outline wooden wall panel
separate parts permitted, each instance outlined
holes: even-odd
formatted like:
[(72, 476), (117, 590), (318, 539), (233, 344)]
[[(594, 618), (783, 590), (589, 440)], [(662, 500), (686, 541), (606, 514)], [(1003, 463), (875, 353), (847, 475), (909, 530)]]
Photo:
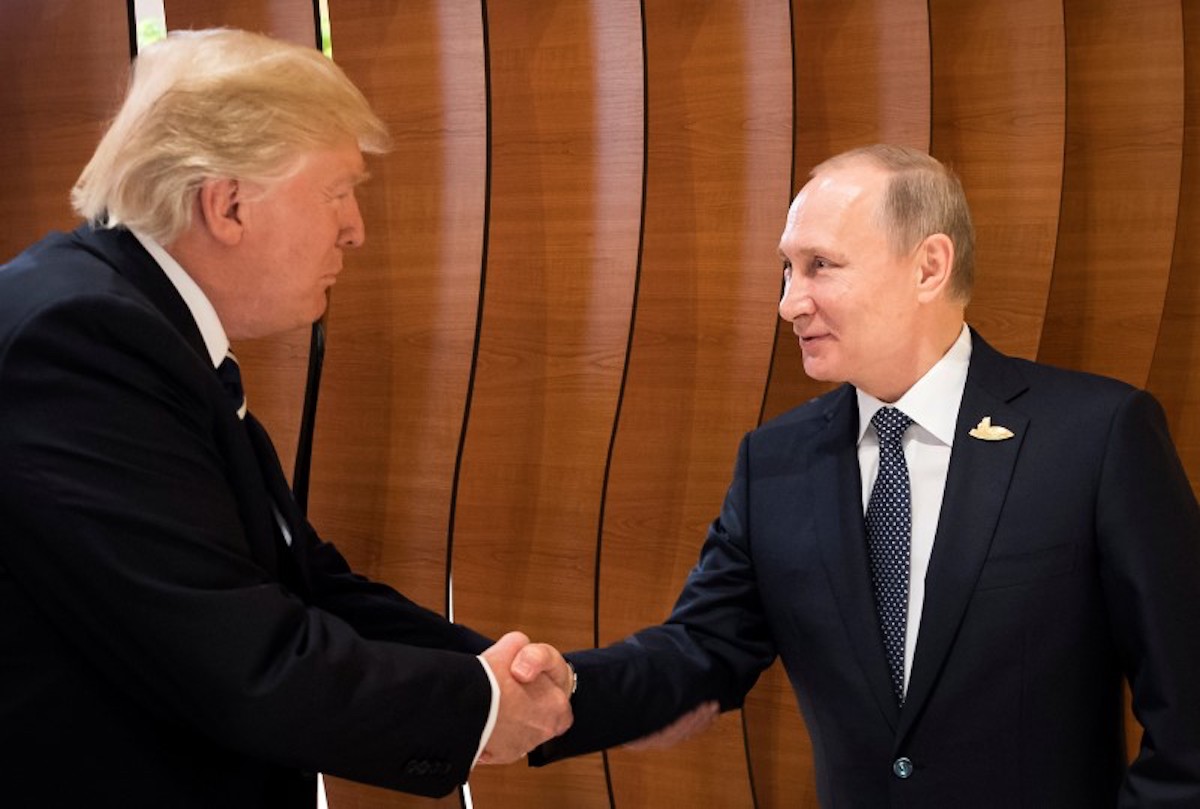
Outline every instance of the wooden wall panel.
[[(1067, 135), (1058, 245), (1039, 359), (1045, 362), (1110, 375), (1139, 386), (1146, 385), (1162, 311), (1171, 258), (1179, 196), (1183, 121), (1183, 49), (1181, 8), (1178, 0), (1069, 0), (1064, 4), (1067, 48)], [(1136, 43), (1138, 59), (1129, 59), (1131, 43)]]
[(115, 114), (127, 80), (131, 51), (128, 9), (125, 3), (108, 0), (7, 0), (0, 5), (0, 105), (5, 121), (5, 134), (0, 153), (0, 174), (4, 179), (4, 190), (0, 197), (0, 265), (51, 230), (71, 230), (79, 223), (70, 206), (70, 191), (97, 144), (109, 119)]
[[(644, 245), (635, 329), (606, 499), (599, 585), (599, 641), (606, 644), (665, 616), (696, 557), (706, 526), (720, 507), (740, 435), (757, 422), (774, 338), (779, 281), (775, 248), (790, 196), (791, 138), (791, 51), (788, 3), (776, 2), (681, 2), (645, 4), (648, 122), (648, 158)], [(649, 754), (615, 750), (608, 754), (615, 807), (709, 806), (744, 807), (753, 804), (740, 721), (729, 714), (711, 731), (674, 750)]]
[[(794, 108), (793, 194), (806, 183), (812, 166), (844, 150), (872, 142), (895, 142), (927, 150), (930, 136), (930, 54), (927, 6), (925, 0), (863, 0), (834, 4), (812, 0), (793, 0)], [(810, 742), (793, 691), (780, 662), (767, 670), (747, 699), (744, 711), (749, 757), (758, 809), (806, 809), (817, 806)], [(763, 420), (767, 420), (835, 386), (809, 379), (803, 372), (800, 351), (791, 324), (780, 319), (769, 384), (764, 403)], [(787, 209), (779, 210), (775, 239), (782, 231)]]
[[(306, 379), (311, 329), (303, 327), (282, 334), (260, 339), (239, 341), (233, 346), (243, 372), (249, 406), (270, 432), (285, 470), (290, 475), (294, 465)], [(317, 47), (315, 0), (162, 0), (168, 30), (232, 27), (263, 33), (303, 45)]]
[[(491, 103), (491, 177), (485, 288), (477, 363), (458, 486), (453, 541), (453, 576), (456, 618), (494, 636), (515, 628), (564, 649), (590, 646), (594, 640), (596, 540), (605, 471), (631, 324), (639, 242), (644, 145), (641, 16), (637, 0), (525, 0), (487, 5)], [(476, 769), (470, 781), (475, 807), (608, 807), (603, 761), (599, 753), (537, 771), (522, 767)]]
[[(315, 524), (342, 550), (356, 570), (389, 584), (430, 609), (446, 611), (452, 490), (474, 348), (482, 262), (487, 170), (486, 82), (482, 9), (478, 0), (412, 0), (385, 5), (367, 0), (340, 0), (331, 7), (334, 58), (367, 96), (394, 136), (394, 151), (367, 161), (373, 178), (358, 191), (368, 236), (363, 248), (348, 254), (328, 319), (328, 349), (315, 437), (311, 513)], [(459, 806), (458, 795), (432, 800), (326, 778), (327, 790), (332, 807)]]
[(932, 55), (932, 153), (959, 173), (967, 192), (976, 228), (976, 283), (968, 320), (999, 350), (1031, 359), (1036, 356), (1049, 291), (1059, 216), (1066, 113), (1066, 71), (1063, 11), (1059, 4), (1033, 0), (993, 3), (986, 0), (934, 0), (930, 4)]
[(1200, 233), (1195, 225), (1200, 221), (1200, 4), (1186, 1), (1183, 5), (1183, 28), (1185, 40), (1185, 124), (1179, 209), (1166, 301), (1147, 388), (1159, 398), (1167, 414), (1172, 434), (1195, 491), (1200, 493)]

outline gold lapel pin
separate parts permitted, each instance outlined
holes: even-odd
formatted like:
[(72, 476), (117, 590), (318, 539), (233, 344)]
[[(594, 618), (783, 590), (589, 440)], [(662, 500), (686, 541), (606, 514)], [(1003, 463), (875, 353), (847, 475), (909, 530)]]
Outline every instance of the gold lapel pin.
[(1014, 433), (1010, 430), (1002, 426), (991, 424), (991, 416), (984, 416), (977, 426), (969, 431), (970, 436), (978, 439), (988, 441), (996, 441), (1005, 440), (1013, 437)]

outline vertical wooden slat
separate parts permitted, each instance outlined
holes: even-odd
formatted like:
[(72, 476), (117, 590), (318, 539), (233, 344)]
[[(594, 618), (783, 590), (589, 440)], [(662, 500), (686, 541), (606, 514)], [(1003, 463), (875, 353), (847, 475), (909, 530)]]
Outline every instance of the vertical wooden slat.
[[(312, 521), (341, 549), (355, 569), (391, 585), (423, 605), (440, 612), (447, 605), (448, 550), (453, 481), (474, 346), (483, 246), (487, 161), (483, 18), (479, 0), (411, 0), (385, 5), (367, 0), (339, 0), (331, 9), (335, 59), (362, 90), (393, 134), (394, 151), (367, 161), (373, 178), (358, 191), (368, 235), (364, 247), (347, 255), (345, 272), (339, 277), (328, 322), (328, 346), (315, 439), (311, 509)], [(326, 778), (331, 807), (457, 807), (458, 795), (431, 800)]]
[[(303, 327), (275, 336), (261, 339), (239, 341), (233, 346), (242, 368), (250, 407), (269, 430), (285, 470), (290, 473), (294, 464), (306, 378), (311, 329)], [(168, 30), (232, 27), (266, 34), (302, 45), (316, 47), (315, 0), (162, 0)]]
[[(644, 244), (636, 322), (607, 495), (599, 581), (600, 643), (610, 642), (665, 616), (695, 558), (706, 526), (720, 506), (739, 436), (756, 423), (773, 343), (779, 280), (775, 247), (788, 202), (791, 159), (791, 48), (788, 4), (776, 1), (645, 3), (648, 122), (648, 162)], [(615, 807), (709, 806), (736, 807), (753, 805), (740, 721), (730, 714), (711, 731), (674, 750), (652, 753), (610, 752), (609, 761)]]
[[(794, 111), (793, 194), (806, 182), (811, 168), (826, 158), (850, 148), (874, 142), (893, 142), (927, 150), (930, 137), (930, 72), (928, 15), (925, 0), (863, 0), (834, 4), (812, 0), (792, 0), (792, 22), (794, 57)], [(810, 741), (797, 707), (795, 694), (780, 663), (767, 670), (748, 698), (744, 712), (751, 769), (758, 809), (807, 809), (817, 805)], [(813, 381), (804, 375), (798, 344), (790, 323), (780, 321), (763, 416), (765, 421), (832, 388), (832, 384)], [(787, 208), (781, 207), (777, 215), (775, 239), (781, 233)]]
[[(590, 646), (594, 638), (595, 545), (606, 461), (628, 341), (636, 276), (643, 180), (643, 82), (640, 8), (636, 0), (523, 0), (488, 4), (492, 161), (485, 292), (476, 371), (460, 473), (453, 541), (453, 572), (456, 617), (494, 636), (515, 627), (564, 649)], [(476, 769), (470, 781), (475, 807), (608, 807), (603, 760), (598, 753), (536, 772), (522, 767)]]
[[(1183, 129), (1183, 50), (1181, 9), (1178, 0), (1069, 0), (1065, 4), (1067, 55), (1067, 137), (1058, 243), (1039, 359), (1045, 362), (1110, 375), (1140, 386), (1146, 384), (1163, 307), (1178, 208)], [(1133, 43), (1138, 58), (1129, 58)]]
[(1165, 408), (1173, 436), (1195, 491), (1200, 495), (1200, 372), (1200, 272), (1200, 233), (1196, 226), (1200, 219), (1200, 5), (1194, 2), (1183, 2), (1186, 77), (1184, 149), (1181, 170), (1181, 190), (1165, 309), (1156, 344), (1148, 387)]
[(997, 349), (1031, 359), (1036, 356), (1049, 291), (1059, 217), (1066, 113), (1065, 36), (1062, 6), (1037, 0), (995, 3), (984, 0), (934, 0), (930, 4), (933, 75), (932, 154), (957, 171), (963, 181), (977, 229), (976, 284), (968, 318)]
[(4, 81), (0, 82), (0, 106), (6, 126), (0, 154), (0, 174), (4, 179), (4, 190), (0, 197), (0, 265), (50, 230), (70, 230), (79, 223), (69, 204), (70, 191), (121, 100), (131, 59), (127, 3), (104, 0), (73, 2), (66, 0), (7, 0), (0, 4), (0, 64)]

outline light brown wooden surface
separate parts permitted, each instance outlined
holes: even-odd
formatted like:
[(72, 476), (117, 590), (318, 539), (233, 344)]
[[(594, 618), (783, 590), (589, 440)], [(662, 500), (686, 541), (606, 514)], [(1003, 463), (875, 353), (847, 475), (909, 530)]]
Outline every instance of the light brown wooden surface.
[[(513, 628), (562, 648), (586, 647), (594, 641), (595, 536), (602, 502), (604, 473), (627, 347), (636, 277), (642, 188), (643, 109), (639, 3), (631, 0), (525, 0), (487, 5), (491, 101), (491, 170), (485, 288), (474, 381), (457, 490), (452, 559), (456, 618), (496, 637)], [(477, 768), (470, 781), (475, 807), (608, 807), (603, 760), (597, 753), (538, 772), (525, 767)]]
[[(774, 244), (790, 197), (791, 133), (791, 78), (789, 8), (784, 2), (687, 3), (645, 5), (648, 117), (645, 231), (637, 314), (606, 499), (599, 585), (600, 642), (604, 644), (665, 616), (695, 558), (705, 529), (725, 491), (738, 438), (756, 423), (772, 349), (779, 278)], [(741, 807), (753, 805), (741, 723), (730, 714), (713, 730), (675, 750), (643, 755), (616, 749), (608, 755), (615, 807), (706, 806)]]
[[(483, 21), (475, 0), (425, 0), (383, 5), (365, 0), (340, 0), (330, 12), (335, 59), (371, 100), (394, 136), (393, 152), (367, 160), (372, 179), (358, 190), (368, 235), (364, 247), (348, 255), (328, 320), (328, 347), (314, 445), (311, 520), (335, 542), (356, 570), (392, 585), (417, 602), (445, 614), (448, 606), (449, 540), (454, 475), (471, 371), (482, 266), (487, 182), (486, 86)], [(459, 806), (457, 793), (438, 801), (326, 778), (327, 790), (333, 808)]]
[(1063, 14), (1059, 6), (1038, 0), (996, 3), (985, 0), (935, 0), (929, 4), (932, 51), (932, 154), (957, 171), (966, 189), (976, 229), (976, 284), (967, 320), (998, 350), (1031, 359), (1036, 357), (1050, 283), (1059, 213), (1065, 128), (1066, 70)]
[(1200, 220), (1200, 4), (1189, 2), (1183, 4), (1183, 28), (1185, 40), (1185, 65), (1186, 109), (1179, 205), (1165, 305), (1148, 383), (1148, 389), (1158, 397), (1166, 412), (1171, 431), (1195, 491), (1200, 490), (1200, 229), (1196, 228)]
[[(1176, 228), (1183, 138), (1183, 51), (1181, 5), (1173, 0), (1069, 0), (1064, 5), (1067, 43), (1067, 130), (1060, 223), (1050, 295), (1038, 360), (1109, 375), (1139, 386), (1146, 385), (1161, 318)], [(1139, 59), (1128, 59), (1130, 42), (1138, 42)]]
[(4, 177), (0, 203), (0, 265), (50, 230), (71, 230), (79, 223), (70, 206), (70, 191), (120, 102), (127, 77), (131, 51), (128, 17), (124, 4), (100, 0), (8, 0), (0, 5), (0, 63), (3, 67), (0, 96), (5, 132), (0, 150), (0, 176)]

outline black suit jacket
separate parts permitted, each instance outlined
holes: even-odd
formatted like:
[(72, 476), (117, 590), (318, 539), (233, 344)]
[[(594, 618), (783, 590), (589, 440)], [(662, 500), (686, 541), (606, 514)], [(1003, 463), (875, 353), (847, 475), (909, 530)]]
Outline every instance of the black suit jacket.
[[(926, 586), (926, 597), (906, 702), (901, 710), (892, 693), (870, 587), (856, 448), (858, 414), (853, 389), (846, 385), (763, 426), (743, 439), (730, 491), (670, 619), (613, 647), (570, 655), (580, 676), (573, 729), (534, 756), (535, 764), (615, 744), (649, 732), (703, 699), (718, 698), (726, 708), (739, 705), (763, 668), (781, 655), (812, 737), (818, 793), (826, 809), (905, 807), (961, 809), (1098, 809), (1102, 807), (1200, 807), (1200, 512), (1170, 440), (1161, 410), (1150, 395), (1115, 381), (1003, 357), (976, 335)], [(1122, 676), (1131, 680), (1135, 709), (1147, 732), (1133, 767), (1124, 764)], [(967, 434), (985, 416), (1016, 434), (1009, 441), (981, 441)], [(913, 763), (907, 778), (895, 774), (901, 757)]]
[[(320, 540), (298, 512), (267, 436), (252, 416), (240, 423), (212, 369), (198, 329), (174, 287), (130, 233), (86, 229), (50, 236), (0, 270), (0, 790), (12, 805), (225, 807), (312, 806), (317, 770), (426, 795), (444, 794), (466, 779), (490, 705), (490, 685), (475, 655), (490, 642), (351, 572), (337, 550)], [(290, 547), (281, 539), (271, 502), (282, 511), (294, 540)]]

